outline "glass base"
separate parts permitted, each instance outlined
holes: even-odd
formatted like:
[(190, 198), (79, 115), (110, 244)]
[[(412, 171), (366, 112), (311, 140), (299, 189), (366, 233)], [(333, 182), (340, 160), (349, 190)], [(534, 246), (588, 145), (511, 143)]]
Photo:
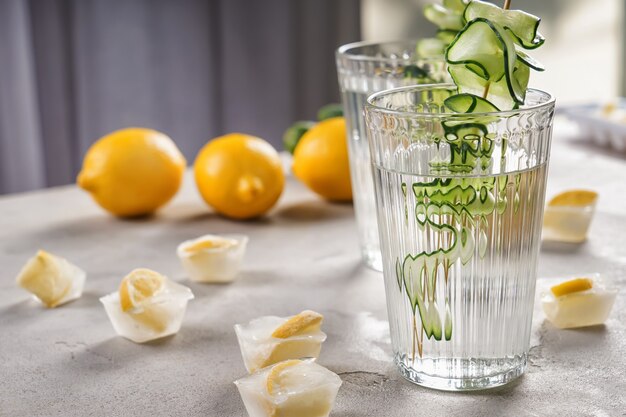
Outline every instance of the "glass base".
[(381, 252), (379, 248), (373, 249), (366, 248), (362, 248), (362, 257), (365, 264), (369, 268), (379, 272), (383, 272), (383, 265)]
[(465, 374), (474, 373), (478, 375), (474, 377), (451, 378), (433, 375), (432, 373), (421, 372), (408, 366), (400, 357), (395, 356), (394, 361), (398, 367), (401, 375), (410, 382), (429, 388), (446, 391), (469, 391), (489, 389), (507, 384), (522, 375), (526, 367), (527, 358), (525, 354), (514, 358), (498, 359), (441, 359), (421, 360), (421, 367), (430, 370), (448, 370), (452, 369), (461, 371)]

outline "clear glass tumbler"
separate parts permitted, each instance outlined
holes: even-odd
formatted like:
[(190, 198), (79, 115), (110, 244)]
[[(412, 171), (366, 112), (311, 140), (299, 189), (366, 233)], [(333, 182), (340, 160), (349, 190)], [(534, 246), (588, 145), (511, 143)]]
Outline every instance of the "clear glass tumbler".
[(396, 87), (418, 84), (428, 84), (444, 81), (448, 76), (445, 70), (445, 62), (443, 57), (432, 59), (418, 59), (415, 52), (417, 40), (379, 43), (361, 42), (344, 45), (339, 48), (336, 55), (339, 82), (347, 125), (349, 153), (354, 204), (362, 255), (366, 265), (382, 272), (382, 264), (376, 216), (376, 211), (370, 158), (365, 125), (363, 117), (363, 108), (369, 95), (375, 92)]
[(528, 353), (544, 202), (544, 194), (554, 111), (554, 99), (543, 91), (528, 89), (525, 107), (518, 110), (491, 113), (453, 114), (445, 112), (441, 102), (455, 91), (453, 85), (440, 85), (399, 88), (378, 93), (369, 98), (365, 113), (372, 159), (388, 312), (394, 359), (403, 376), (414, 383), (443, 390), (464, 390), (483, 389), (504, 384), (524, 373)]

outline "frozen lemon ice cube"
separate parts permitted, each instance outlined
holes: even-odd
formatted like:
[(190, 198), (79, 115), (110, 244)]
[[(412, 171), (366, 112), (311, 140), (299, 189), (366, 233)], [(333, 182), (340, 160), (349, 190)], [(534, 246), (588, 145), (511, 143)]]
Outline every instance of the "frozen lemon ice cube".
[(196, 239), (183, 242), (177, 247), (177, 254), (190, 279), (200, 282), (224, 283), (233, 281), (238, 271), (244, 255), (248, 240), (248, 237), (244, 235), (227, 235), (223, 236), (213, 235), (205, 235)]
[(255, 319), (244, 325), (239, 324), (235, 325), (235, 329), (246, 369), (251, 373), (259, 369), (287, 359), (318, 358), (321, 348), (321, 344), (325, 341), (326, 335), (320, 330), (323, 319), (322, 315), (313, 311), (307, 310), (294, 316), (288, 317), (265, 316)]
[(235, 382), (250, 417), (325, 417), (329, 415), (342, 382), (338, 375), (310, 360), (290, 360), (278, 363), (239, 380)]
[(543, 237), (545, 240), (571, 243), (579, 243), (586, 240), (588, 230), (595, 210), (598, 194), (592, 191), (584, 190), (570, 190), (557, 195), (550, 200), (544, 212), (543, 231)]
[(188, 301), (194, 297), (190, 289), (172, 281), (157, 272), (147, 269), (135, 269), (122, 280), (118, 291), (110, 294), (100, 299), (115, 330), (118, 334), (136, 343), (141, 343), (171, 335), (179, 331), (186, 309)]
[(54, 255), (40, 249), (37, 254), (29, 260), (20, 272), (16, 280), (18, 285), (32, 293), (44, 306), (51, 308), (56, 307), (69, 301), (79, 298), (82, 293), (86, 276), (85, 272), (65, 259)]
[(542, 294), (542, 306), (548, 320), (559, 328), (572, 328), (596, 325), (604, 323), (608, 317), (615, 300), (617, 289), (608, 287), (597, 273), (589, 277), (572, 279), (553, 286), (547, 291)]

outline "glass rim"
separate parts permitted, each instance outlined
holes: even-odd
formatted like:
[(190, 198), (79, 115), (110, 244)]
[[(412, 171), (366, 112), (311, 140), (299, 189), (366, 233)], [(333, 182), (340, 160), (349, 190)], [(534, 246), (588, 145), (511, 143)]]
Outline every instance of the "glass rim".
[(456, 85), (451, 83), (445, 83), (441, 84), (431, 84), (413, 85), (389, 89), (374, 93), (368, 97), (365, 106), (366, 110), (402, 117), (438, 118), (463, 119), (478, 117), (503, 117), (512, 116), (544, 109), (550, 107), (554, 107), (556, 100), (553, 95), (545, 91), (533, 88), (527, 88), (526, 92), (534, 93), (546, 96), (546, 101), (534, 105), (517, 109), (499, 111), (495, 112), (465, 113), (434, 113), (403, 111), (386, 108), (372, 103), (372, 101), (384, 96), (401, 93), (409, 91), (418, 91), (441, 89), (456, 89)]
[(391, 39), (393, 40), (377, 41), (362, 41), (354, 42), (342, 45), (336, 50), (337, 57), (345, 58), (351, 61), (378, 62), (390, 63), (405, 62), (413, 62), (417, 61), (428, 62), (445, 62), (444, 55), (436, 57), (412, 58), (398, 58), (380, 57), (364, 54), (353, 54), (348, 51), (358, 48), (373, 46), (398, 44), (407, 43), (405, 44), (414, 43), (416, 46), (419, 39)]

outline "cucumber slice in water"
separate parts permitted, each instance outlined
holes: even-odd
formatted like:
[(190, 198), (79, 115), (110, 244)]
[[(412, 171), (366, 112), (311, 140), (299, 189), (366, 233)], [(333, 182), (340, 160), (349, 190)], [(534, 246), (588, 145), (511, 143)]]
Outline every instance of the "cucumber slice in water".
[(477, 0), (472, 0), (465, 9), (464, 18), (468, 23), (477, 18), (485, 18), (504, 27), (506, 31), (512, 35), (516, 43), (527, 49), (534, 49), (540, 46), (544, 43), (545, 39), (538, 31), (538, 27), (541, 19), (528, 13), (518, 10), (504, 10), (493, 4)]
[(458, 13), (454, 13), (438, 4), (429, 4), (424, 7), (424, 15), (428, 20), (436, 25), (441, 29), (456, 30), (461, 30), (464, 26), (464, 22), (463, 15)]
[(444, 102), (444, 106), (456, 113), (478, 113), (499, 112), (498, 108), (484, 98), (472, 94), (462, 93), (447, 98)]

